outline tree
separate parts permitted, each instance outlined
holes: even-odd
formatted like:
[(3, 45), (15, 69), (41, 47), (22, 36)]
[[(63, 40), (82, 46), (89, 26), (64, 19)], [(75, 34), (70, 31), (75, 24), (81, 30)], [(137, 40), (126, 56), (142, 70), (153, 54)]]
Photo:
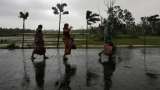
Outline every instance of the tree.
[[(87, 25), (86, 29), (87, 27), (86, 34), (87, 32), (88, 31), (88, 27), (92, 25), (93, 24), (94, 24), (98, 21), (100, 21), (99, 16), (97, 13), (93, 13), (92, 11), (87, 10), (86, 13), (86, 21)], [(86, 85), (89, 86), (89, 76), (88, 63), (88, 57), (86, 56), (86, 65), (87, 70), (86, 77), (87, 75), (86, 81)], [(86, 35), (86, 50), (88, 49), (88, 35), (87, 33)], [(88, 55), (88, 51), (86, 51), (86, 54), (87, 56)]]
[[(86, 19), (87, 27), (86, 27), (88, 31), (88, 27), (92, 25), (93, 24), (94, 24), (98, 21), (100, 21), (99, 14), (95, 13), (94, 13), (91, 11), (87, 10), (86, 13)], [(88, 48), (88, 42), (86, 41), (86, 48)], [(86, 39), (87, 39), (89, 38), (88, 37), (86, 34)]]
[(112, 28), (115, 26), (113, 26), (115, 22), (116, 21), (117, 21), (115, 17), (114, 19), (114, 14), (113, 9), (115, 1), (116, 0), (105, 0), (108, 2), (106, 3), (107, 9), (108, 17), (104, 23), (104, 42), (106, 43), (112, 41), (112, 37), (113, 33), (112, 33), (114, 29)]
[(113, 29), (112, 33), (113, 31), (113, 34), (117, 32), (117, 31), (122, 32), (120, 31), (123, 26), (125, 25), (127, 27), (124, 29), (124, 28), (121, 30), (125, 30), (126, 29), (127, 30), (131, 30), (131, 27), (134, 26), (135, 22), (134, 23), (134, 19), (131, 12), (126, 9), (124, 9), (124, 10), (119, 7), (121, 6), (113, 6), (113, 8), (112, 8), (108, 11), (109, 17), (108, 18), (112, 23)]
[(142, 25), (146, 32), (146, 34), (155, 34), (153, 33), (159, 34), (160, 32), (158, 27), (160, 22), (160, 19), (158, 14), (154, 15), (145, 17), (141, 17), (141, 19)]
[(159, 27), (157, 31), (156, 28), (157, 25), (160, 21), (159, 15), (157, 14), (155, 15), (149, 16), (148, 19), (149, 24), (150, 23), (152, 30), (153, 33), (157, 33), (158, 35), (159, 31)]
[(152, 32), (150, 31), (151, 29), (150, 25), (148, 21), (148, 17), (141, 17), (141, 20), (143, 32), (145, 32), (145, 34), (148, 34)]
[(128, 32), (126, 31), (132, 31), (132, 33), (134, 29), (135, 31), (135, 23), (134, 19), (135, 20), (130, 11), (126, 9), (122, 9), (120, 6), (116, 5), (114, 5), (116, 1), (117, 0), (106, 0), (105, 6), (106, 4), (107, 10), (108, 18), (106, 18), (106, 19), (103, 23), (102, 21), (101, 27), (105, 28), (104, 29), (104, 36), (105, 36), (104, 40), (105, 42), (109, 42), (112, 41), (112, 37), (117, 35), (119, 33), (124, 33), (124, 34)]
[(91, 11), (87, 10), (86, 13), (86, 15), (87, 25), (91, 25), (97, 22), (98, 21), (100, 21), (99, 16), (99, 14), (95, 13), (94, 13)]
[(29, 17), (29, 13), (27, 12), (19, 12), (19, 17), (23, 19), (23, 30), (22, 43), (22, 48), (24, 48), (24, 36), (25, 24), (25, 20)]
[(69, 13), (68, 11), (64, 11), (64, 7), (68, 6), (67, 5), (66, 3), (59, 3), (55, 6), (57, 7), (52, 7), (53, 12), (55, 15), (59, 15), (59, 28), (58, 35), (57, 44), (57, 48), (59, 48), (59, 42), (60, 34), (60, 30), (61, 26), (60, 28), (61, 24), (61, 16), (66, 14), (70, 14)]

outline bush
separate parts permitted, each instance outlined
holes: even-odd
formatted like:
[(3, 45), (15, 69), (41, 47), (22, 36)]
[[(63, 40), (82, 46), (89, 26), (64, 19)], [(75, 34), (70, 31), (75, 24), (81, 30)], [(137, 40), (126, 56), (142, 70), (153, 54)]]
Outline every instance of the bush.
[(124, 39), (124, 38), (131, 39), (138, 39), (140, 37), (137, 35), (119, 35), (113, 38)]
[(8, 42), (9, 41), (5, 39), (3, 40), (4, 39), (0, 40), (0, 44), (4, 44)]
[(15, 43), (11, 43), (7, 45), (7, 48), (10, 49), (15, 49), (20, 47), (15, 44)]

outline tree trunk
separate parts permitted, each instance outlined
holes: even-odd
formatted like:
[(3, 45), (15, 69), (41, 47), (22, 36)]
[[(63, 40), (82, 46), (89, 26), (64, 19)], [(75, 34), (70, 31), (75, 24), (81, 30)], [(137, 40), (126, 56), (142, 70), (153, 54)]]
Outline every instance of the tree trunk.
[(61, 13), (60, 11), (59, 20), (59, 29), (58, 34), (57, 45), (57, 49), (59, 49), (59, 44), (60, 34), (61, 22)]
[(25, 24), (25, 19), (23, 19), (23, 28), (22, 41), (22, 49), (24, 49), (24, 36)]
[(88, 23), (87, 21), (87, 25), (86, 28), (87, 26), (86, 35), (86, 49), (88, 49)]

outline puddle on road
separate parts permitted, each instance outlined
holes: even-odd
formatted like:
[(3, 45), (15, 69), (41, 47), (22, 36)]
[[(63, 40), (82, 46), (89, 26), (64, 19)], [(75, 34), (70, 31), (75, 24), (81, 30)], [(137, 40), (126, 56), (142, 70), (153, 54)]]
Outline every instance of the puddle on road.
[[(28, 49), (24, 50), (24, 54), (21, 49), (11, 51), (3, 49), (0, 53), (0, 89), (3, 90), (40, 90), (64, 90), (64, 88), (68, 88), (68, 90), (105, 90), (110, 87), (113, 90), (155, 90), (160, 87), (157, 83), (160, 83), (160, 79), (158, 77), (156, 80), (150, 79), (145, 75), (144, 66), (143, 53), (142, 48), (129, 49), (127, 48), (118, 48), (116, 61), (118, 60), (115, 65), (111, 63), (99, 63), (99, 58), (98, 53), (102, 50), (98, 49), (88, 49), (88, 56), (86, 56), (86, 49), (77, 49), (72, 51), (72, 55), (68, 57), (70, 59), (66, 62), (63, 61), (63, 49), (61, 49), (59, 57), (57, 57), (57, 49), (51, 49), (47, 50), (48, 59), (44, 61), (41, 57), (38, 56), (33, 63), (30, 57), (32, 50)], [(146, 61), (148, 70), (152, 70), (155, 73), (160, 73), (160, 57), (159, 52), (160, 54), (160, 48), (148, 48), (146, 54)], [(154, 84), (150, 85), (149, 82), (153, 82)], [(125, 68), (129, 66), (130, 68)]]

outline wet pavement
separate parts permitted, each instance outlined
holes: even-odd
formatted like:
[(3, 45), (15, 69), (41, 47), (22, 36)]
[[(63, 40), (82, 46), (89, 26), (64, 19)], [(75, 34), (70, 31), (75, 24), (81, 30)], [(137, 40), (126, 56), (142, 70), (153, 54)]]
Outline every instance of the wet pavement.
[[(117, 51), (116, 57), (114, 58), (115, 62), (108, 62), (104, 61), (100, 62), (98, 54), (102, 49), (88, 49), (88, 51), (84, 49), (77, 49), (72, 51), (72, 55), (68, 56), (68, 60), (63, 60), (63, 48), (58, 53), (56, 49), (48, 49), (46, 54), (50, 59), (43, 60), (43, 56), (36, 56), (36, 58), (33, 62), (30, 58), (32, 49), (27, 49), (23, 50), (19, 49), (14, 50), (0, 49), (0, 90), (160, 90), (160, 84), (159, 86), (160, 80), (160, 48), (147, 48), (146, 51), (146, 57), (145, 55), (146, 60), (144, 61), (144, 48), (136, 48), (132, 49), (128, 48), (118, 48)], [(153, 73), (153, 75), (147, 73)]]

